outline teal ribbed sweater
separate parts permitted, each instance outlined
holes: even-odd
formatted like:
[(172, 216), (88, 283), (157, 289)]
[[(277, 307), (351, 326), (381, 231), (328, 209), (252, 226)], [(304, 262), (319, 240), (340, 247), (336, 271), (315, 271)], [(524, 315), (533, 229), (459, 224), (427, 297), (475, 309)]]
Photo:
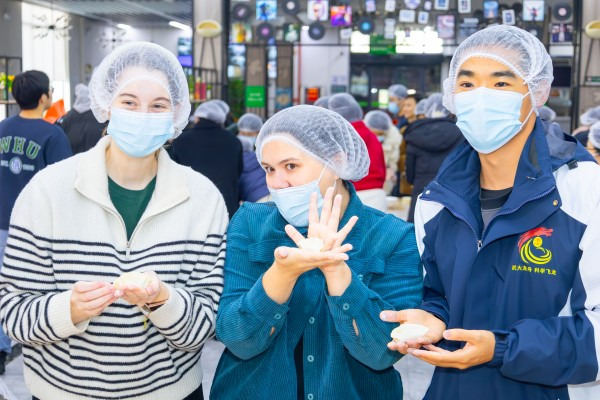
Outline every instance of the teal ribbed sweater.
[[(397, 218), (363, 206), (350, 184), (351, 198), (340, 226), (344, 225), (353, 214), (359, 217), (358, 223), (345, 241), (353, 245), (348, 264), (352, 270), (352, 282), (343, 295), (338, 297), (328, 296), (323, 275), (318, 269), (305, 273), (299, 278), (289, 301), (281, 306), (266, 296), (261, 277), (273, 262), (275, 248), (283, 245), (294, 246), (284, 231), (285, 222), (273, 203), (261, 204), (245, 203), (232, 219), (228, 231), (228, 243), (225, 267), (225, 286), (217, 319), (217, 338), (228, 346), (219, 363), (211, 392), (211, 400), (296, 399), (297, 393), (294, 348), (303, 335), (304, 388), (307, 400), (387, 400), (402, 400), (402, 386), (399, 374), (392, 367), (401, 354), (387, 350), (391, 330), (397, 325), (380, 321), (379, 314), (381, 310), (413, 308), (420, 304), (422, 293), (422, 273), (413, 226)], [(359, 335), (354, 334), (353, 319), (357, 324)], [(274, 326), (275, 334), (268, 335)]]

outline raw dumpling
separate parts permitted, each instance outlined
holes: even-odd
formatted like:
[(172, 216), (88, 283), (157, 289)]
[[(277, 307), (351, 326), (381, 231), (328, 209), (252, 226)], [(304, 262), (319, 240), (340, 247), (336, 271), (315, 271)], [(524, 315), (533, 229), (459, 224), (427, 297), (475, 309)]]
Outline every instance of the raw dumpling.
[(120, 289), (126, 286), (135, 286), (146, 289), (150, 282), (149, 276), (143, 273), (134, 271), (135, 272), (128, 272), (123, 274), (118, 278), (114, 281), (113, 285), (116, 289)]
[(409, 340), (418, 338), (423, 336), (428, 332), (429, 328), (419, 324), (404, 323), (402, 324), (391, 332), (391, 336), (394, 341), (399, 342), (405, 342)]
[(323, 250), (324, 243), (322, 239), (318, 238), (306, 238), (301, 241), (298, 245), (299, 249), (310, 250), (320, 252)]

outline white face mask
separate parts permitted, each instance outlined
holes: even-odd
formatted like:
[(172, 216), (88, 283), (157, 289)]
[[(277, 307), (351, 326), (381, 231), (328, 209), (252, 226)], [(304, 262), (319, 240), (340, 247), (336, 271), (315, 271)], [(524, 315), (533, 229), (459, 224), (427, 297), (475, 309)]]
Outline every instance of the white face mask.
[(456, 107), (457, 125), (467, 140), (478, 153), (487, 154), (494, 152), (503, 146), (519, 133), (533, 112), (533, 107), (523, 122), (520, 121), (521, 109), (523, 98), (530, 94), (523, 95), (517, 92), (490, 89), (483, 87), (454, 95), (454, 102)]

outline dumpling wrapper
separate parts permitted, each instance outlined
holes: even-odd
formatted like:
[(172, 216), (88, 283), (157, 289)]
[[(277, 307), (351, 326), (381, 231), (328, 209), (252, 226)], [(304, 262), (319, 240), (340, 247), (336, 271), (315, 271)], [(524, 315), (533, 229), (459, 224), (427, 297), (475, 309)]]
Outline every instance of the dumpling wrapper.
[(391, 332), (391, 336), (394, 341), (399, 342), (404, 342), (421, 337), (429, 331), (428, 327), (418, 324), (406, 323), (402, 324)]
[(150, 278), (146, 274), (139, 272), (134, 271), (132, 272), (128, 272), (123, 274), (118, 278), (114, 281), (113, 285), (116, 290), (121, 289), (127, 286), (136, 286), (144, 289), (147, 288), (150, 283)]
[(309, 250), (313, 251), (320, 252), (323, 250), (324, 244), (323, 240), (319, 238), (306, 238), (299, 242), (298, 246), (300, 249)]

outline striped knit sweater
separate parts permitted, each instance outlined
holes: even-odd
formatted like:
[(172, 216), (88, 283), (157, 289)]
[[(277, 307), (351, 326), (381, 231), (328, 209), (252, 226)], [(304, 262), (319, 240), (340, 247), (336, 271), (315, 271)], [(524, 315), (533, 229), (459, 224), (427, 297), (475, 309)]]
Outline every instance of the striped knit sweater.
[[(227, 220), (227, 212), (221, 195), (209, 180), (188, 168), (176, 165), (162, 149), (159, 156), (156, 187), (152, 199), (128, 242), (124, 223), (109, 198), (104, 152), (112, 139), (104, 138), (92, 150), (51, 166), (37, 174), (20, 195), (13, 210), (7, 246), (0, 278), (0, 319), (5, 330), (13, 339), (24, 344), (25, 379), (33, 395), (42, 399), (182, 399), (199, 387), (202, 380), (200, 356), (203, 343), (214, 334), (215, 317), (222, 289)], [(70, 288), (77, 281), (113, 281), (124, 272), (154, 270), (170, 289), (169, 301), (149, 316), (148, 326), (140, 309), (121, 300), (108, 307), (101, 315), (75, 325), (70, 321)]]

